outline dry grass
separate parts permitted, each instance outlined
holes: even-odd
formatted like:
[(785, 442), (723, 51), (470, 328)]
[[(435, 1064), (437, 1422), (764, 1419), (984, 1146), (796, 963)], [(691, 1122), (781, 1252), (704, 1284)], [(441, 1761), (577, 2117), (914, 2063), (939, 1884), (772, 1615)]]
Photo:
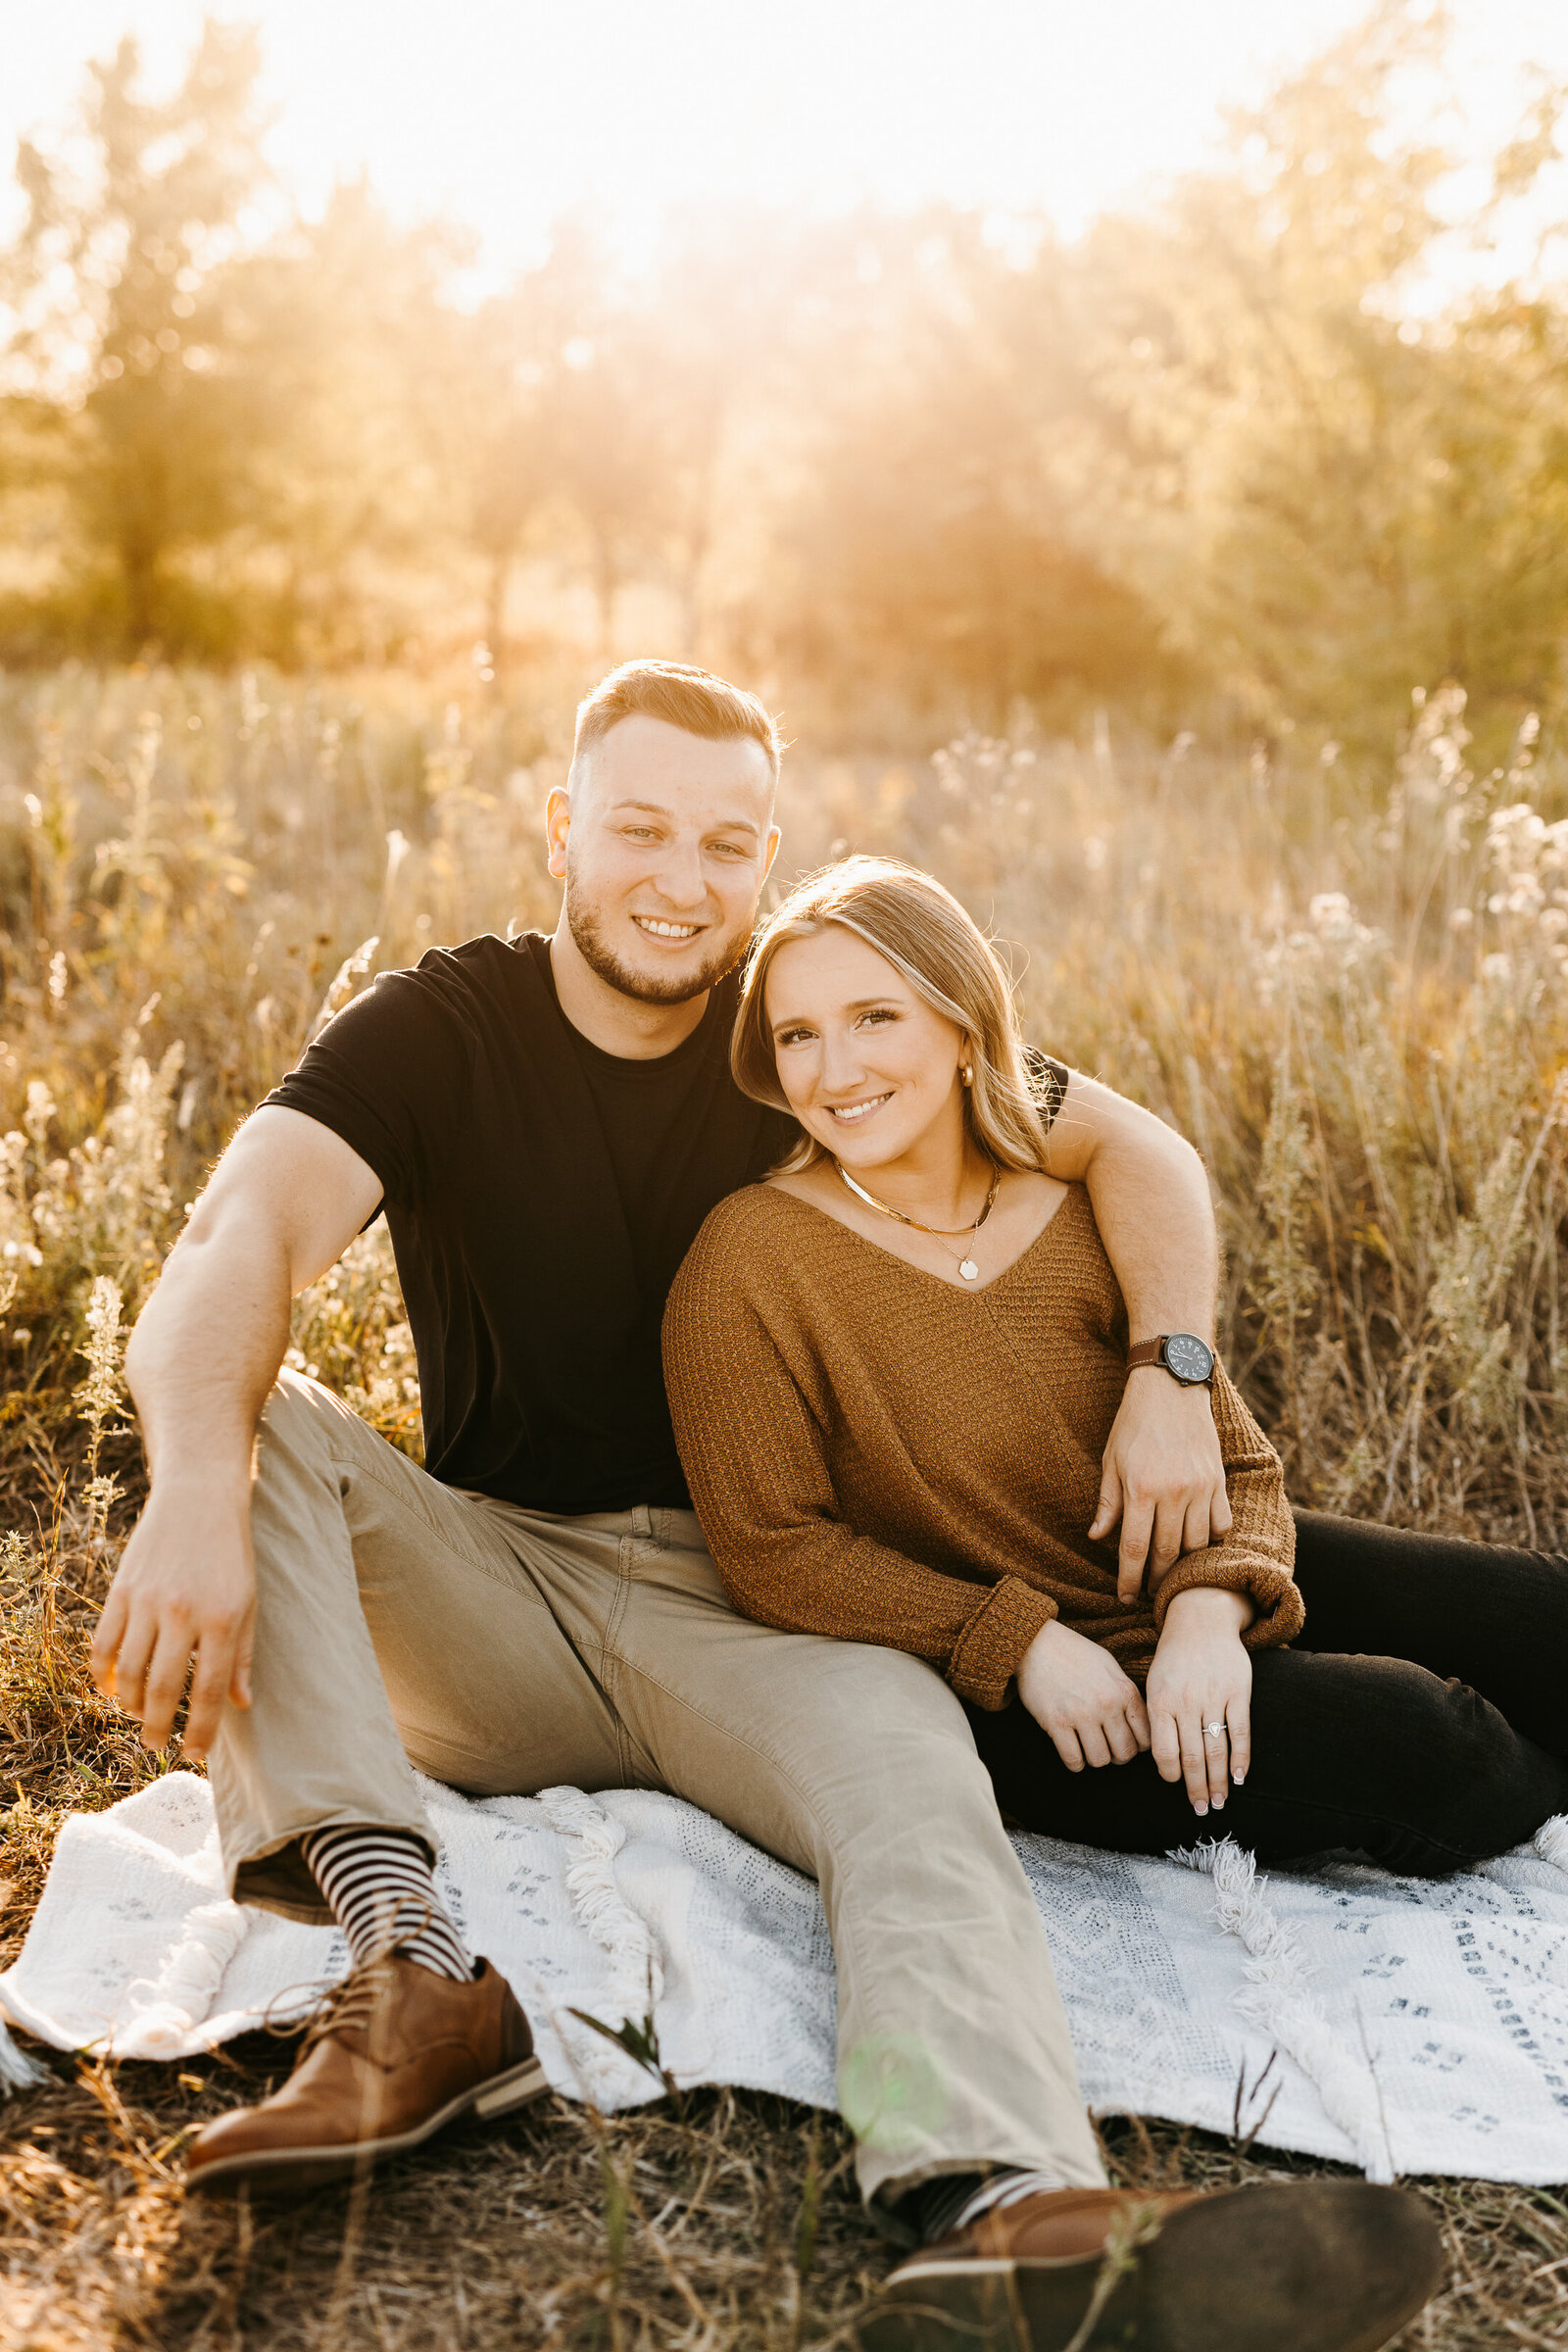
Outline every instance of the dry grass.
[[(1023, 951), (1033, 1028), (1060, 1053), (1163, 1109), (1205, 1150), (1228, 1248), (1225, 1348), (1286, 1453), (1298, 1499), (1455, 1531), (1560, 1546), (1568, 1540), (1568, 1338), (1562, 1327), (1568, 883), (1564, 782), (1522, 741), (1508, 769), (1469, 777), (1457, 707), (1434, 700), (1387, 790), (1328, 766), (1293, 775), (1255, 758), (966, 743), (929, 771), (799, 760), (783, 811), (795, 866), (846, 846), (891, 849), (933, 865)], [(0, 688), (0, 1785), (7, 1792), (0, 1960), (19, 1946), (64, 1813), (112, 1803), (160, 1767), (83, 1678), (85, 1637), (136, 1501), (138, 1448), (117, 1418), (110, 1286), (132, 1314), (209, 1157), (241, 1111), (289, 1064), (339, 970), (373, 932), (375, 965), (411, 960), (426, 943), (547, 911), (534, 812), (563, 750), (548, 714), (502, 707), (429, 713), (398, 680), (362, 702), (253, 680), (65, 677)], [(182, 2200), (181, 2135), (282, 2072), (288, 2049), (258, 2039), (180, 2069), (52, 2060), (52, 2083), (0, 2109), (0, 2346), (404, 2351), (501, 2346), (780, 2348), (839, 2341), (887, 2258), (855, 2199), (839, 2125), (763, 2097), (714, 2092), (607, 2123), (557, 2102), (500, 2130), (460, 2133), (371, 2183), (283, 2212)], [(1405, 2340), (1432, 2352), (1568, 2343), (1568, 2202), (1542, 2190), (1428, 2182), (1449, 2236), (1448, 2286)], [(378, 1227), (300, 1304), (298, 1356), (416, 1453), (418, 1399), (393, 1269)], [(1137, 2186), (1321, 2169), (1132, 2119), (1105, 2129), (1112, 2170)]]
[[(211, 2352), (500, 2352), (500, 2347), (711, 2345), (727, 2352), (793, 2352), (797, 2344), (842, 2345), (888, 2260), (852, 2189), (847, 2137), (836, 2121), (756, 2093), (706, 2092), (618, 2119), (596, 2119), (558, 2100), (492, 2131), (465, 2130), (372, 2180), (291, 2207), (183, 2198), (177, 2181), (180, 2139), (206, 2118), (277, 2081), (289, 2053), (254, 2036), (207, 2060), (171, 2068), (58, 2064), (58, 2080), (0, 2117), (0, 2212), (8, 2255), (0, 2292), (0, 2338), (11, 2352), (92, 2352), (108, 2345)], [(1423, 2186), (1444, 2227), (1450, 2259), (1446, 2289), (1402, 2338), (1403, 2352), (1475, 2352), (1562, 2344), (1568, 2324), (1568, 2204), (1548, 2193), (1443, 2181)], [(1212, 2186), (1325, 2169), (1288, 2158), (1239, 2158), (1217, 2137), (1116, 2118), (1102, 2131), (1111, 2176), (1137, 2187)]]

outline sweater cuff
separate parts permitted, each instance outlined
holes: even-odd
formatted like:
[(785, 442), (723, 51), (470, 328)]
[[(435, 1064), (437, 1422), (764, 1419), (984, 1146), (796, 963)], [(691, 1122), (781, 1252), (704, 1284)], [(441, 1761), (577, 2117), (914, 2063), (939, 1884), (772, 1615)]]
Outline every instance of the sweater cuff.
[(1170, 1603), (1179, 1592), (1205, 1588), (1247, 1592), (1258, 1613), (1241, 1637), (1247, 1649), (1262, 1649), (1286, 1645), (1299, 1635), (1304, 1624), (1304, 1606), (1298, 1589), (1286, 1571), (1246, 1551), (1233, 1551), (1223, 1542), (1183, 1557), (1161, 1582), (1153, 1598), (1156, 1638), (1162, 1631)]
[(1058, 1616), (1056, 1603), (1051, 1596), (1016, 1577), (1004, 1577), (989, 1592), (966, 1624), (950, 1657), (947, 1679), (957, 1695), (986, 1711), (999, 1712), (1007, 1702), (1010, 1686), (1028, 1648), (1041, 1629)]

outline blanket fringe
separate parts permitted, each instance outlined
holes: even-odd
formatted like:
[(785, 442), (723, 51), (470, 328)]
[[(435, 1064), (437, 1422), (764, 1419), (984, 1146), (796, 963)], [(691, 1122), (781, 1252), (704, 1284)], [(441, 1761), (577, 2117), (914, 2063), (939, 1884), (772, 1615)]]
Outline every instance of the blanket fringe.
[(624, 1900), (615, 1879), (612, 1861), (625, 1842), (625, 1829), (582, 1790), (562, 1786), (541, 1791), (539, 1799), (554, 1829), (577, 1848), (579, 1858), (567, 1868), (565, 1883), (576, 1912), (588, 1934), (614, 1963), (617, 1992), (623, 1982), (628, 1994), (651, 2010), (663, 1991), (663, 1972), (647, 1922)]
[(0, 2097), (8, 2098), (24, 2090), (39, 2086), (51, 2079), (47, 2071), (22, 2051), (15, 2042), (2, 2017), (0, 2017)]
[(134, 1981), (127, 1990), (128, 2019), (113, 2037), (117, 2056), (163, 2061), (187, 2048), (192, 2031), (209, 2016), (231, 1959), (245, 1938), (251, 1922), (244, 1908), (232, 1900), (221, 1898), (195, 1907), (186, 1917), (184, 1934), (164, 1957), (156, 1978)]
[[(625, 1828), (583, 1790), (564, 1786), (541, 1790), (537, 1799), (552, 1827), (577, 1853), (565, 1871), (565, 1883), (574, 1910), (586, 1933), (612, 1960), (610, 2016), (602, 2021), (612, 2028), (653, 2017), (664, 1989), (664, 1972), (647, 1921), (624, 1899), (615, 1878), (612, 1861), (625, 1842)], [(605, 2092), (638, 2077), (634, 2060), (617, 2057), (600, 2037), (568, 2027), (560, 2016), (552, 2020), (575, 2066)], [(646, 2079), (638, 2084), (646, 2096)]]
[(1534, 1842), (1537, 1850), (1544, 1860), (1568, 1873), (1568, 1815), (1560, 1815), (1550, 1819), (1537, 1832)]
[(1370, 2052), (1360, 2066), (1340, 2045), (1312, 1987), (1310, 1968), (1296, 1938), (1267, 1903), (1256, 1885), (1256, 1860), (1228, 1838), (1186, 1849), (1172, 1858), (1212, 1878), (1216, 1924), (1242, 1943), (1249, 1956), (1243, 1968), (1250, 1986), (1236, 2000), (1240, 2013), (1272, 2039), (1314, 2083), (1326, 2113), (1350, 2141), (1367, 2180), (1387, 2184), (1396, 2177)]

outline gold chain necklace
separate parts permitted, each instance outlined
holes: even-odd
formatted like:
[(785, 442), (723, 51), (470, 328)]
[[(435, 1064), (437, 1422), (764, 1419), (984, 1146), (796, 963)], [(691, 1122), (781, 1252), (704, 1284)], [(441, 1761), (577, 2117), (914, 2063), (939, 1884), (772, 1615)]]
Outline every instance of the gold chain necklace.
[[(835, 1157), (834, 1165), (849, 1190), (872, 1208), (909, 1228), (939, 1238), (956, 1238), (960, 1234), (969, 1235), (970, 1243), (989, 1217), (999, 1193), (1003, 1175), (1002, 1168), (994, 1166), (991, 1184), (983, 1206), (973, 1225), (956, 1229), (940, 1229), (921, 1224), (906, 1214), (879, 1200), (857, 1182)], [(956, 1261), (958, 1274), (966, 1283), (977, 1280), (979, 1267), (968, 1250)]]

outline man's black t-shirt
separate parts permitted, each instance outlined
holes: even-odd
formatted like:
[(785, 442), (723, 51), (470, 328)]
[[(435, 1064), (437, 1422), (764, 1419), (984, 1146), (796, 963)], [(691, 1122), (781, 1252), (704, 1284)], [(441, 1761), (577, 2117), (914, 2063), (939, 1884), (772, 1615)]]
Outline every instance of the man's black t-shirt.
[(418, 1362), (427, 1468), (445, 1483), (561, 1514), (689, 1503), (662, 1387), (659, 1333), (669, 1285), (702, 1221), (722, 1197), (766, 1173), (799, 1132), (791, 1118), (743, 1097), (729, 1074), (728, 1048), (739, 989), (735, 974), (714, 987), (699, 1027), (673, 1054), (652, 1060), (621, 1059), (592, 1045), (560, 1010), (545, 937), (530, 934), (510, 944), (492, 935), (425, 954), (416, 969), (386, 973), (336, 1016), (268, 1102), (307, 1113), (341, 1137), (379, 1177)]

